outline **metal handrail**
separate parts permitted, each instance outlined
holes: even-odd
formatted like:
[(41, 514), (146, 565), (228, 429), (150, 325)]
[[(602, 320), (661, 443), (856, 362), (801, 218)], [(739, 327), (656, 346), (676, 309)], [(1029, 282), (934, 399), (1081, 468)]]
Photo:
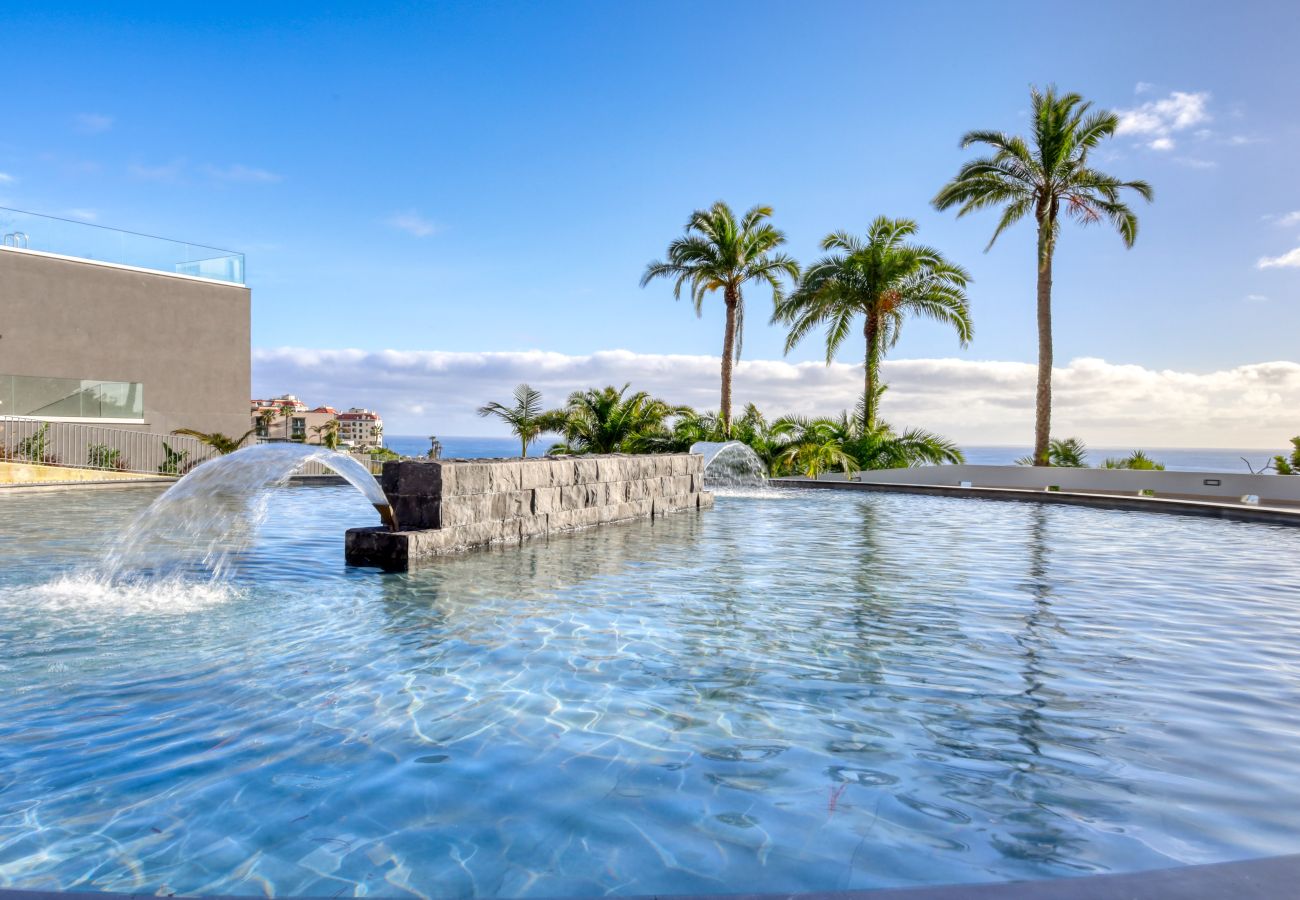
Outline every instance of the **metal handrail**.
[(0, 461), (152, 475), (177, 476), (184, 474), (198, 464), (218, 455), (215, 449), (192, 437), (104, 427), (79, 423), (60, 422), (25, 416), (0, 416)]

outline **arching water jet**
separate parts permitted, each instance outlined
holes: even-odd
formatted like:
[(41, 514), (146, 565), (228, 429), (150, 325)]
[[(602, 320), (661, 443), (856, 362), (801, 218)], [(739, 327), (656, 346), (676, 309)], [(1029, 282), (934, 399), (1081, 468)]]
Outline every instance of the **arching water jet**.
[(690, 447), (690, 453), (698, 453), (704, 456), (703, 478), (705, 487), (711, 490), (720, 489), (750, 489), (766, 487), (767, 479), (766, 466), (749, 446), (739, 441), (721, 442), (697, 442)]
[(252, 446), (201, 464), (169, 488), (141, 514), (106, 558), (104, 576), (111, 580), (139, 573), (192, 573), (196, 569), (217, 578), (224, 578), (232, 559), (246, 548), (266, 514), (269, 495), (309, 462), (318, 462), (337, 473), (367, 498), (390, 530), (398, 527), (391, 504), (368, 469), (350, 456), (326, 448), (290, 443)]

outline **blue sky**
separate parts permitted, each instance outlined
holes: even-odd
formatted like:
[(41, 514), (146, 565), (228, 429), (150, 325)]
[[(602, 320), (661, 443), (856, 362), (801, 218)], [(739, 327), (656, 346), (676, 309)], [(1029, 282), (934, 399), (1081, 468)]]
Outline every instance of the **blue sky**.
[[(1127, 114), (1128, 128), (1097, 156), (1099, 167), (1155, 185), (1136, 248), (1127, 252), (1113, 232), (1067, 226), (1056, 266), (1057, 356), (1199, 376), (1295, 358), (1300, 306), (1300, 242), (1300, 180), (1294, 174), (1300, 137), (1300, 20), (1289, 3), (1090, 3), (1086, 29), (1077, 7), (1005, 4), (982, 16), (968, 4), (562, 3), (395, 4), (377, 12), (356, 4), (52, 5), (7, 9), (2, 44), (11, 86), (0, 94), (0, 203), (245, 251), (254, 299), (254, 347), (310, 350), (598, 353), (717, 355), (722, 321), (715, 307), (700, 321), (661, 284), (639, 289), (639, 273), (679, 233), (689, 211), (721, 198), (738, 207), (770, 203), (797, 259), (809, 261), (828, 230), (860, 230), (878, 213), (918, 218), (921, 238), (972, 270), (976, 339), (967, 351), (937, 326), (909, 324), (895, 359), (1022, 363), (1034, 360), (1032, 232), (1023, 226), (983, 253), (993, 220), (935, 213), (927, 202), (965, 158), (957, 139), (969, 127), (1022, 128), (1030, 84), (1053, 82)], [(765, 324), (771, 300), (756, 289), (748, 295), (747, 359), (781, 360), (783, 334)], [(464, 409), (379, 393), (412, 429), (464, 417)], [(318, 389), (351, 393), (328, 402), (366, 402), (365, 387), (324, 380)], [(297, 376), (269, 368), (255, 373), (255, 388)], [(809, 339), (789, 360), (820, 361), (821, 346)], [(847, 346), (840, 359), (853, 364), (861, 348)]]

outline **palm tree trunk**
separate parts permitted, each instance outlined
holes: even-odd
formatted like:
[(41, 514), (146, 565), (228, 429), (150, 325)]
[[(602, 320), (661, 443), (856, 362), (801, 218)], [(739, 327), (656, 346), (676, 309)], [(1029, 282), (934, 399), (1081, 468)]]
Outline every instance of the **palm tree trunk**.
[(732, 384), (734, 351), (735, 347), (737, 310), (740, 299), (738, 288), (729, 285), (725, 289), (724, 297), (726, 308), (726, 317), (721, 366), (721, 387), (720, 414), (724, 439), (730, 439), (731, 429)]
[(864, 335), (866, 346), (865, 361), (863, 420), (864, 435), (875, 431), (877, 418), (877, 386), (879, 382), (879, 373), (880, 351), (878, 338), (879, 324), (873, 316), (868, 315), (864, 324)]
[(1053, 352), (1051, 313), (1052, 261), (1054, 247), (1050, 237), (1051, 223), (1040, 221), (1038, 243), (1037, 312), (1038, 340), (1038, 360), (1035, 414), (1035, 431), (1033, 457), (1035, 466), (1049, 466), (1050, 420), (1051, 416)]
[(527, 436), (520, 434), (521, 444), (521, 458), (527, 458), (528, 440)]

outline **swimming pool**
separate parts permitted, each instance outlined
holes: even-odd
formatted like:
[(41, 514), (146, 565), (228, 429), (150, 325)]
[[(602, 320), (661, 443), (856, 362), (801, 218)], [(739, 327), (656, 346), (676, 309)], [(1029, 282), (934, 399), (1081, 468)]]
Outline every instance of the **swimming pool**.
[(198, 587), (170, 582), (107, 589), (92, 577), (103, 544), (156, 495), (142, 489), (5, 496), (0, 508), (0, 886), (40, 889), (299, 895), (541, 896), (819, 890), (1082, 875), (1254, 857), (1300, 851), (1300, 532), (1277, 527), (1063, 507), (899, 495), (814, 492), (720, 498), (714, 511), (603, 528), (503, 551), (476, 552), (400, 576), (344, 567), (343, 529), (373, 523), (374, 510), (350, 487), (291, 487), (276, 493), (260, 535), (236, 557), (230, 583)]

